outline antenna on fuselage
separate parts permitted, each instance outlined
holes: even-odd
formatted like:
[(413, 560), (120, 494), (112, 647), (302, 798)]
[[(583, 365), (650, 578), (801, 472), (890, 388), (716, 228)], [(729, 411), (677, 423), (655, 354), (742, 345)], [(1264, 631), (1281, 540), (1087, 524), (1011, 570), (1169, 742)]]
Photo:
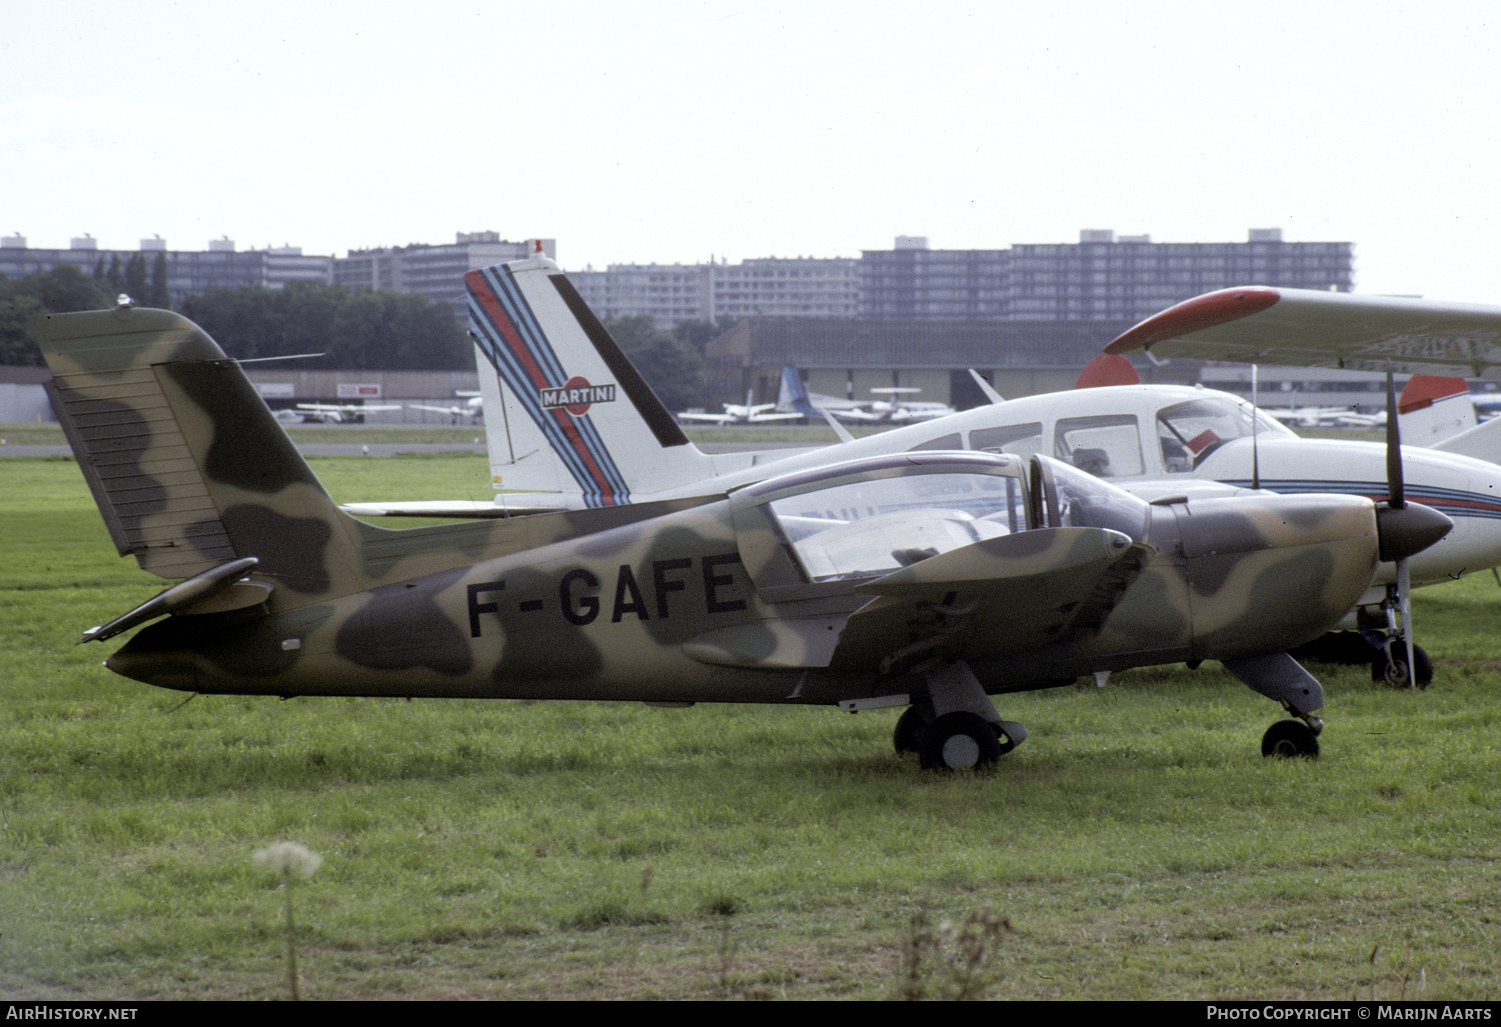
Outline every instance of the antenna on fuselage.
[(1252, 486), (1253, 490), (1259, 490), (1261, 486), (1259, 474), (1259, 414), (1258, 365), (1253, 363), (1251, 367), (1252, 375), (1252, 432), (1253, 454), (1253, 469)]

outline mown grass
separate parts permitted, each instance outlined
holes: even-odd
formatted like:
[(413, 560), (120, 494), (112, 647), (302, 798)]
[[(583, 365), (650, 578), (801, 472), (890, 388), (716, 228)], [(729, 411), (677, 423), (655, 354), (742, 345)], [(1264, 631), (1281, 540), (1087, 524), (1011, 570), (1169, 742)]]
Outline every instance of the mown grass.
[[(1001, 701), (1033, 735), (991, 775), (928, 776), (889, 752), (894, 714), (730, 706), (669, 710), (610, 704), (192, 697), (113, 677), (98, 662), (113, 646), (74, 646), (78, 632), (152, 595), (161, 583), (116, 557), (75, 467), (67, 461), (0, 461), (0, 680), (8, 714), (0, 724), (0, 991), (6, 998), (284, 998), (277, 881), (250, 861), (256, 847), (295, 838), (324, 856), (322, 870), (298, 892), (304, 998), (888, 997), (899, 993), (915, 918), (933, 924), (987, 908), (1010, 923), (987, 955), (987, 995), (1023, 998), (1495, 998), (1501, 994), (1501, 868), (1495, 783), (1501, 773), (1501, 705), (1492, 627), (1501, 595), (1488, 574), (1420, 593), (1415, 616), (1438, 667), (1435, 684), (1416, 698), (1371, 684), (1365, 672), (1319, 668), (1329, 699), (1320, 761), (1263, 761), (1257, 742), (1278, 711), (1215, 667), (1155, 669)], [(339, 499), (426, 498), (452, 489), (483, 457), (443, 460), (313, 459), (313, 465)], [(940, 954), (921, 972), (938, 980)]]

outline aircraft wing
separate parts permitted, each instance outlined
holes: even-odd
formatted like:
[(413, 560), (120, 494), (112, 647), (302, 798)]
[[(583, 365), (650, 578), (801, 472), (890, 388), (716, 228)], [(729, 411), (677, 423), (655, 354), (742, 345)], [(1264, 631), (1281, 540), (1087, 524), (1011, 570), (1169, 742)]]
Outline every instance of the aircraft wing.
[(835, 417), (843, 421), (866, 423), (884, 420), (885, 415), (880, 413), (874, 413), (857, 408), (831, 410), (830, 413)]
[(340, 505), (341, 510), (355, 517), (405, 517), (467, 519), (495, 519), (531, 513), (561, 511), (569, 508), (560, 493), (501, 493), (492, 501), (412, 501), (349, 503)]
[(394, 410), (402, 409), (400, 405), (381, 404), (361, 405), (308, 403), (297, 403), (296, 409), (329, 412), (360, 413), (375, 411)]
[(737, 415), (726, 413), (717, 414), (694, 412), (682, 412), (676, 415), (679, 420), (699, 421), (725, 424), (739, 419)]
[(1389, 369), (1415, 373), (1458, 374), (1475, 378), (1496, 377), (1501, 370), (1501, 307), (1258, 286), (1220, 290), (1184, 301), (1141, 322), (1104, 347), (1107, 354), (1124, 354), (1137, 349), (1159, 356), (1383, 371)]
[(829, 667), (838, 670), (890, 672), (904, 664), (937, 657), (984, 661), (1053, 644), (1098, 630), (1135, 578), (1151, 550), (1119, 532), (1097, 528), (1049, 528), (999, 536), (923, 559), (856, 588), (856, 592), (873, 595), (873, 600), (850, 617), (835, 646)]

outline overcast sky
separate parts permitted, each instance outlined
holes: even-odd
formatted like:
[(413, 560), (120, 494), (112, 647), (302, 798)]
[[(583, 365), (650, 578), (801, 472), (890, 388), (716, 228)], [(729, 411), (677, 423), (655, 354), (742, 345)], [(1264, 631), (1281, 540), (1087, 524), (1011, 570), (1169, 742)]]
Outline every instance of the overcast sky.
[(33, 247), (61, 247), (84, 232), (117, 249), (159, 233), (173, 249), (200, 249), (226, 235), (241, 249), (297, 244), (308, 254), (453, 239), (455, 231), (495, 230), (506, 238), (555, 237), (564, 268), (768, 256), (857, 256), (862, 249), (889, 249), (896, 235), (927, 235), (933, 248), (1002, 248), (1017, 243), (1076, 242), (1080, 228), (1107, 228), (1160, 241), (1245, 241), (1247, 228), (1279, 227), (1288, 241), (1354, 241), (1357, 290), (1501, 304), (1497, 265), (1501, 37), (1488, 2), (1196, 3), (827, 2), (773, 3), (754, 0), (284, 2), (229, 5), (185, 0), (6, 0), (0, 43), (0, 234), (23, 233)]

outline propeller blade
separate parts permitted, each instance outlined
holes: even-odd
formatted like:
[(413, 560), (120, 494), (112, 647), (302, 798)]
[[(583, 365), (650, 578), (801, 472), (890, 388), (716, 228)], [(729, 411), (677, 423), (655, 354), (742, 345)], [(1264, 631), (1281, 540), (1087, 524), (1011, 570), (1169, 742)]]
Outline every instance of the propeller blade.
[(1393, 373), (1388, 369), (1386, 377), (1387, 411), (1386, 444), (1387, 448), (1388, 505), (1394, 509), (1401, 509), (1405, 504), (1400, 431)]

